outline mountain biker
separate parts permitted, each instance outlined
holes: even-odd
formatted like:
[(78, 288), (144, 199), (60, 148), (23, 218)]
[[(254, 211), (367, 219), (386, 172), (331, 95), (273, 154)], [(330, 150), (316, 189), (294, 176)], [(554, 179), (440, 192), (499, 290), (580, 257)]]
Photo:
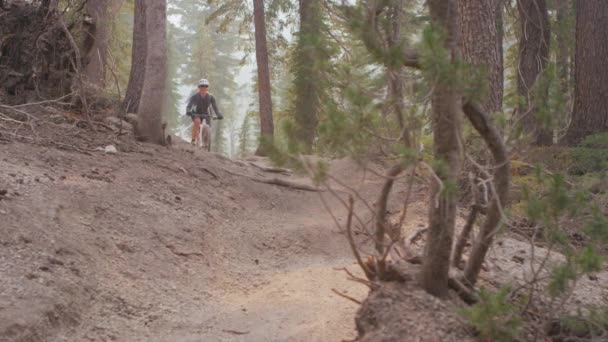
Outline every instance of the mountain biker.
[(210, 127), (211, 125), (211, 118), (209, 112), (209, 107), (212, 106), (214, 112), (219, 120), (224, 119), (218, 108), (214, 97), (208, 93), (209, 83), (208, 79), (201, 79), (198, 83), (198, 92), (191, 96), (188, 102), (186, 114), (192, 118), (193, 124), (191, 145), (196, 145), (198, 138), (202, 121), (204, 119), (206, 124)]

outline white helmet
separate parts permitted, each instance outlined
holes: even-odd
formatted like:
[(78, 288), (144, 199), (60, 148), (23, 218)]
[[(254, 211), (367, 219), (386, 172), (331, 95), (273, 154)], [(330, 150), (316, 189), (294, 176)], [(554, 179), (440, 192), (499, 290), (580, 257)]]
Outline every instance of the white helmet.
[(198, 83), (198, 87), (205, 86), (209, 87), (209, 81), (206, 79), (201, 79)]

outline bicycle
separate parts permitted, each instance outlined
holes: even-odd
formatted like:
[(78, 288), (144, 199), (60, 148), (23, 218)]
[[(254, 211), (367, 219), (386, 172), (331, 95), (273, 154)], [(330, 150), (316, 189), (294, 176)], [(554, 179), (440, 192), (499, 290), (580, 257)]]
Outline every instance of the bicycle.
[(207, 147), (206, 148), (209, 153), (211, 150), (212, 133), (211, 126), (207, 124), (206, 118), (210, 118), (213, 120), (217, 120), (218, 118), (217, 116), (205, 115), (199, 115), (201, 118), (201, 126), (199, 132), (199, 137), (198, 141), (201, 143), (199, 147), (203, 148)]

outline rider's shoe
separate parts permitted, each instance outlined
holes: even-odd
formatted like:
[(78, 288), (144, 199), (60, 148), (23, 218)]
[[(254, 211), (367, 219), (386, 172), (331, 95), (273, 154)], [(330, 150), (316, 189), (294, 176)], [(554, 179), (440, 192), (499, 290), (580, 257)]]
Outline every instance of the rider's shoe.
[(191, 145), (194, 146), (196, 145), (196, 140), (192, 139), (191, 141)]

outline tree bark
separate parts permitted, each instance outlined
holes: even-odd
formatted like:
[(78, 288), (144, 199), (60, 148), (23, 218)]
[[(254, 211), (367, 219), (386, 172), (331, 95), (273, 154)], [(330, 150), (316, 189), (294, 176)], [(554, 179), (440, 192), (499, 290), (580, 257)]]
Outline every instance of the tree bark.
[(605, 60), (608, 55), (608, 1), (602, 0), (581, 0), (576, 3), (576, 32), (574, 105), (571, 124), (564, 138), (564, 143), (570, 146), (576, 145), (589, 135), (608, 131), (608, 71)]
[(479, 99), (482, 108), (489, 113), (502, 111), (503, 95), (503, 51), (502, 46), (503, 40), (502, 25), (502, 0), (459, 0), (458, 5), (461, 37), (460, 44), (463, 60), (473, 66), (482, 68), (489, 83), (489, 88), (485, 98)]
[(551, 129), (544, 128), (537, 115), (539, 109), (536, 103), (547, 104), (548, 90), (544, 89), (534, 93), (534, 87), (545, 69), (549, 60), (550, 28), (548, 10), (545, 0), (518, 0), (518, 9), (520, 17), (521, 27), (519, 47), (518, 80), (518, 92), (523, 100), (518, 110), (518, 119), (524, 131), (532, 136), (532, 145), (543, 146), (551, 145), (553, 140)]
[(122, 106), (123, 110), (128, 113), (137, 113), (138, 111), (144, 82), (147, 48), (146, 19), (146, 4), (145, 0), (135, 0), (134, 15), (133, 41), (132, 46), (132, 63), (128, 85)]
[[(264, 0), (253, 0), (254, 10), (255, 41), (256, 47), (256, 56), (258, 79), (259, 109), (261, 134), (263, 139), (267, 143), (272, 141), (274, 133), (270, 80), (269, 63), (265, 22), (264, 4)], [(256, 155), (260, 156), (267, 155), (263, 143), (258, 146)]]
[(111, 0), (87, 1), (86, 6), (87, 13), (92, 19), (93, 23), (87, 32), (88, 38), (92, 40), (92, 47), (87, 58), (84, 74), (89, 82), (99, 87), (105, 87), (105, 77), (106, 73), (107, 57), (111, 32), (110, 15), (110, 6)]
[[(443, 163), (442, 167), (437, 167), (435, 171), (439, 180), (433, 179), (431, 189), (428, 238), (424, 251), (423, 265), (419, 277), (420, 286), (431, 294), (437, 296), (442, 297), (447, 295), (450, 263), (456, 213), (457, 197), (454, 190), (461, 167), (461, 152), (460, 148), (461, 120), (462, 112), (461, 108), (462, 96), (447, 79), (439, 79), (435, 85), (432, 97), (432, 121), (434, 141), (434, 156), (437, 161)], [(457, 0), (427, 0), (433, 25), (445, 33), (445, 46), (449, 53), (448, 62), (453, 63), (457, 62), (459, 58), (458, 36), (459, 32), (457, 12)]]
[(166, 0), (159, 0), (147, 1), (146, 20), (147, 36), (149, 39), (147, 43), (147, 53), (144, 82), (139, 107), (138, 137), (142, 140), (160, 144), (164, 143), (162, 128), (162, 111), (165, 95), (167, 68), (166, 9)]
[(294, 110), (296, 127), (295, 135), (298, 142), (302, 147), (304, 153), (311, 153), (318, 124), (321, 98), (320, 93), (320, 69), (318, 65), (321, 61), (317, 53), (320, 47), (318, 45), (318, 36), (321, 34), (319, 6), (319, 0), (300, 0), (299, 12), (300, 16), (300, 27), (298, 35), (298, 40), (294, 57), (294, 82), (295, 106)]

